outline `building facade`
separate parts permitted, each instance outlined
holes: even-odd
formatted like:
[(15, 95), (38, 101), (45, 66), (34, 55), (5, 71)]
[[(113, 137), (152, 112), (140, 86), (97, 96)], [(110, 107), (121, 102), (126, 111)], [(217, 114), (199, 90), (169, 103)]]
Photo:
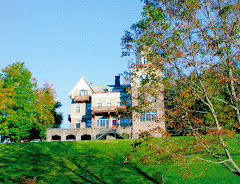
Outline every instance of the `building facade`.
[[(158, 93), (154, 96), (146, 95), (149, 100), (150, 104), (142, 113), (133, 111), (131, 115), (126, 117), (121, 112), (126, 110), (128, 106), (137, 106), (138, 104), (137, 96), (139, 95), (138, 88), (142, 80), (147, 77), (146, 71), (145, 71), (143, 66), (141, 69), (132, 68), (132, 72), (136, 74), (131, 78), (131, 85), (120, 85), (120, 76), (115, 76), (115, 85), (98, 86), (94, 86), (83, 76), (68, 95), (71, 101), (71, 112), (69, 119), (71, 126), (69, 129), (49, 128), (47, 131), (47, 141), (62, 140), (60, 141), (71, 140), (85, 140), (108, 139), (133, 138), (139, 138), (142, 132), (148, 131), (155, 137), (162, 137), (165, 130), (163, 96), (162, 92)], [(137, 65), (148, 66), (144, 57), (137, 57)], [(131, 95), (128, 94), (127, 89), (131, 89)]]

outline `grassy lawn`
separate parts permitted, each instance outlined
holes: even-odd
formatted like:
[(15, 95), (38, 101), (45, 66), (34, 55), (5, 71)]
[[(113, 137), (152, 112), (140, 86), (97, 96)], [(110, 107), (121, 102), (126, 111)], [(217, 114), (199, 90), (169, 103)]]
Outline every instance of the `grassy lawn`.
[[(236, 176), (228, 171), (221, 165), (212, 164), (204, 162), (198, 162), (186, 163), (191, 166), (190, 169), (193, 174), (188, 180), (184, 180), (182, 176), (183, 171), (187, 171), (189, 169), (173, 163), (166, 165), (143, 165), (135, 160), (134, 159), (127, 163), (124, 163), (124, 153), (132, 151), (131, 145), (134, 140), (112, 140), (110, 141), (86, 141), (60, 142), (24, 143), (0, 144), (0, 183), (17, 183), (21, 177), (32, 178), (37, 177), (37, 182), (44, 183), (126, 183), (161, 183), (162, 179), (162, 175), (164, 175), (164, 183), (223, 183), (240, 183), (240, 177)], [(240, 166), (240, 152), (232, 150), (234, 157)], [(240, 149), (239, 143), (232, 146), (234, 146)], [(178, 139), (174, 137), (173, 141), (178, 141)]]

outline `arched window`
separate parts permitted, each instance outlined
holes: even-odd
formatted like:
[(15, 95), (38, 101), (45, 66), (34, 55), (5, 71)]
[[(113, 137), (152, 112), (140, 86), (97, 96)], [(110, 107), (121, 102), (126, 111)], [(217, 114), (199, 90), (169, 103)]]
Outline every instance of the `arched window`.
[(139, 84), (142, 84), (143, 80), (143, 76), (141, 75), (140, 74), (139, 80)]
[(79, 96), (87, 96), (88, 95), (88, 91), (86, 90), (80, 90), (79, 92)]
[(154, 103), (152, 102), (156, 102), (156, 97), (155, 96), (151, 96), (150, 101), (150, 102)]
[(146, 58), (144, 56), (143, 60), (143, 64), (146, 64)]

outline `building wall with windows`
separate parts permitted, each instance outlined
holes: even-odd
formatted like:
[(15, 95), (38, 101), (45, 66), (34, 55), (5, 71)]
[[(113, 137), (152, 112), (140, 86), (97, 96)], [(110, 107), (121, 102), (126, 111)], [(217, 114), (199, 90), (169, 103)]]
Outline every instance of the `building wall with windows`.
[(125, 127), (128, 125), (131, 125), (131, 123), (127, 123), (126, 124), (127, 120), (122, 121), (120, 116), (115, 113), (117, 113), (117, 109), (121, 108), (125, 108), (127, 107), (121, 103), (126, 100), (129, 96), (127, 92), (123, 92), (125, 85), (120, 85), (119, 76), (115, 76), (115, 85), (99, 86), (92, 86), (83, 76), (80, 80), (70, 93), (69, 96), (71, 100), (71, 113), (70, 118), (71, 124), (71, 128), (85, 129), (86, 128), (112, 129), (116, 129), (117, 127), (121, 127), (121, 124)]
[(92, 94), (92, 107), (96, 107), (100, 106), (105, 107), (117, 106), (121, 106), (121, 102), (127, 98), (128, 98), (129, 94), (128, 96), (126, 92), (124, 92), (111, 91), (109, 92), (97, 92)]
[[(119, 78), (115, 78), (115, 85), (101, 86), (93, 86), (83, 77), (70, 94), (69, 96), (72, 100), (74, 95), (80, 95), (78, 94), (90, 95), (89, 101), (79, 101), (73, 100), (72, 107), (71, 120), (72, 128), (80, 128), (106, 129), (119, 131), (121, 127), (124, 134), (124, 128), (131, 130), (130, 136), (133, 138), (139, 138), (141, 132), (147, 131), (156, 137), (161, 137), (165, 131), (164, 110), (163, 85), (160, 84), (154, 95), (147, 94), (149, 93), (140, 94), (138, 90), (144, 80), (151, 78), (153, 73), (149, 73), (148, 68), (152, 66), (147, 60), (143, 53), (137, 55), (136, 60), (136, 65), (140, 65), (141, 67), (132, 68), (132, 72), (131, 87), (132, 93), (131, 100), (128, 99), (129, 95), (124, 90), (124, 86), (120, 85)], [(132, 112), (132, 117), (128, 118), (122, 117), (116, 114), (118, 108), (124, 108), (128, 105), (134, 106), (138, 106), (138, 98), (143, 98), (150, 103), (146, 107), (142, 107), (142, 112)], [(91, 104), (91, 114), (87, 114), (87, 103)], [(161, 82), (162, 72), (157, 71), (155, 73)], [(84, 118), (88, 118), (89, 122), (91, 121), (91, 124), (86, 125)], [(80, 92), (83, 90), (88, 90), (88, 92)], [(122, 104), (127, 101), (129, 103)], [(80, 105), (80, 113), (79, 111), (79, 107)], [(73, 124), (77, 122), (77, 125)], [(129, 130), (125, 132), (129, 132)]]

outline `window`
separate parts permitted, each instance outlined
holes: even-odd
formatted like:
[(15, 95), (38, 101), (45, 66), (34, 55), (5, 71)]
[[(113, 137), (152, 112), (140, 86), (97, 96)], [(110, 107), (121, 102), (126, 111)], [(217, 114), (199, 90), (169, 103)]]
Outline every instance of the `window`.
[(91, 120), (87, 120), (86, 125), (87, 128), (90, 128), (91, 126)]
[(145, 113), (140, 116), (140, 121), (145, 121)]
[(80, 90), (79, 92), (79, 96), (87, 96), (88, 95), (88, 91), (86, 90)]
[(143, 58), (143, 64), (146, 64), (146, 58)]
[(76, 104), (75, 108), (75, 112), (78, 113), (80, 113), (80, 104)]
[(146, 121), (151, 121), (151, 117), (152, 117), (150, 113), (146, 113), (146, 117), (145, 115)]
[(139, 80), (139, 84), (142, 84), (143, 80), (143, 76), (141, 75), (140, 74)]
[(97, 107), (102, 107), (102, 100), (97, 100)]
[(123, 91), (123, 89), (121, 88), (113, 88), (112, 91)]
[(143, 102), (145, 99), (145, 98), (144, 94), (140, 94), (142, 95), (138, 96), (139, 101)]
[(97, 127), (108, 127), (108, 119), (98, 119), (97, 122)]
[(121, 127), (128, 126), (132, 126), (132, 120), (130, 117), (129, 119), (122, 117), (120, 120), (120, 125)]
[(89, 113), (91, 112), (91, 103), (87, 103), (86, 106), (86, 112)]
[(149, 111), (151, 112), (146, 112), (141, 115), (140, 117), (140, 121), (143, 121), (141, 122), (146, 121), (155, 121), (157, 116), (157, 111)]
[(76, 125), (76, 128), (80, 128), (80, 121), (75, 121)]
[(117, 100), (116, 102), (117, 106), (121, 106), (121, 100)]
[(151, 96), (150, 102), (153, 102), (151, 103), (156, 102), (156, 97), (155, 96)]
[(112, 101), (110, 100), (106, 100), (106, 105), (107, 107), (111, 107), (112, 105)]

